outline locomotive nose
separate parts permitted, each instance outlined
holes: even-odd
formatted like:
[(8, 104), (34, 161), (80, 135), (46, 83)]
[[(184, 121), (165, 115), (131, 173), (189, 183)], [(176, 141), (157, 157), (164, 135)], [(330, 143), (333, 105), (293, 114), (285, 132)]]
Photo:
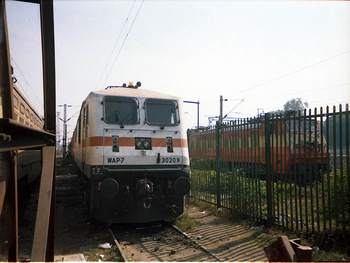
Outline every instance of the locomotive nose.
[(184, 177), (179, 177), (175, 182), (175, 189), (178, 195), (184, 195), (188, 193), (190, 189), (190, 182), (188, 178)]

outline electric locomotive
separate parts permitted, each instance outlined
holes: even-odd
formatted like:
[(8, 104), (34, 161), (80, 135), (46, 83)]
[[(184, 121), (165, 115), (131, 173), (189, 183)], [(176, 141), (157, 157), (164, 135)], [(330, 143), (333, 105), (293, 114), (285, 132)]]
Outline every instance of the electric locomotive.
[(181, 98), (148, 90), (140, 89), (141, 84), (139, 81), (135, 86), (131, 83), (127, 86), (110, 86), (103, 90), (91, 92), (83, 102), (72, 140), (72, 155), (79, 172), (88, 184), (88, 196), (91, 217), (105, 223), (142, 223), (174, 218), (184, 212), (184, 197), (190, 190), (189, 174), (190, 170), (186, 132), (182, 124), (183, 116)]
[[(41, 163), (42, 159), (40, 150), (18, 150), (17, 167), (17, 177), (21, 190), (25, 189), (28, 185), (32, 183), (35, 179), (41, 175), (41, 170), (42, 166)], [(34, 108), (20, 91), (15, 84), (17, 81), (15, 77), (13, 77), (13, 110), (14, 114), (13, 119), (23, 125), (31, 127), (32, 129), (36, 129), (43, 130), (44, 122)]]

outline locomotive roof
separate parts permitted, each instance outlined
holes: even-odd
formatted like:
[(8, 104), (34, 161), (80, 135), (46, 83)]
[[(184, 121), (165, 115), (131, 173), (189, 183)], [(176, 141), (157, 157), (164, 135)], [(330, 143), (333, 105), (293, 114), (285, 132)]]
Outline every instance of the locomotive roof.
[(102, 95), (123, 96), (130, 97), (145, 98), (158, 98), (165, 99), (180, 100), (180, 98), (178, 97), (162, 93), (150, 90), (137, 88), (117, 87), (112, 87), (107, 89), (96, 91), (91, 92), (90, 94), (98, 95)]

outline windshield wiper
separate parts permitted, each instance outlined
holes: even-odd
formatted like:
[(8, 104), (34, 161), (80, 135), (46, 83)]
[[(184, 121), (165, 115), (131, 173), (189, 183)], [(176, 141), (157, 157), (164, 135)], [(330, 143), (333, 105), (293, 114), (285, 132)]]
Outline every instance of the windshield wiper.
[(116, 123), (118, 123), (120, 118), (119, 117), (118, 110), (116, 110)]

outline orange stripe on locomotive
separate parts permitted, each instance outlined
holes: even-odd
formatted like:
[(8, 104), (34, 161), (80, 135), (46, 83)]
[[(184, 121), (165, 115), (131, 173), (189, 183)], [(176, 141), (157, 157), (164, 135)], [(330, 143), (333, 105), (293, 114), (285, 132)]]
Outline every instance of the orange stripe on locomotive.
[[(84, 147), (108, 146), (113, 146), (112, 137), (94, 136), (96, 137), (90, 137), (85, 140), (83, 140), (83, 143)], [(135, 147), (135, 137), (120, 137), (119, 140), (119, 146), (122, 147)], [(167, 147), (167, 143), (166, 138), (151, 138), (152, 142), (152, 147)], [(173, 146), (173, 147), (182, 148), (188, 148), (187, 139), (179, 139), (175, 138), (172, 140)], [(86, 143), (85, 145), (84, 143), (85, 141)]]

